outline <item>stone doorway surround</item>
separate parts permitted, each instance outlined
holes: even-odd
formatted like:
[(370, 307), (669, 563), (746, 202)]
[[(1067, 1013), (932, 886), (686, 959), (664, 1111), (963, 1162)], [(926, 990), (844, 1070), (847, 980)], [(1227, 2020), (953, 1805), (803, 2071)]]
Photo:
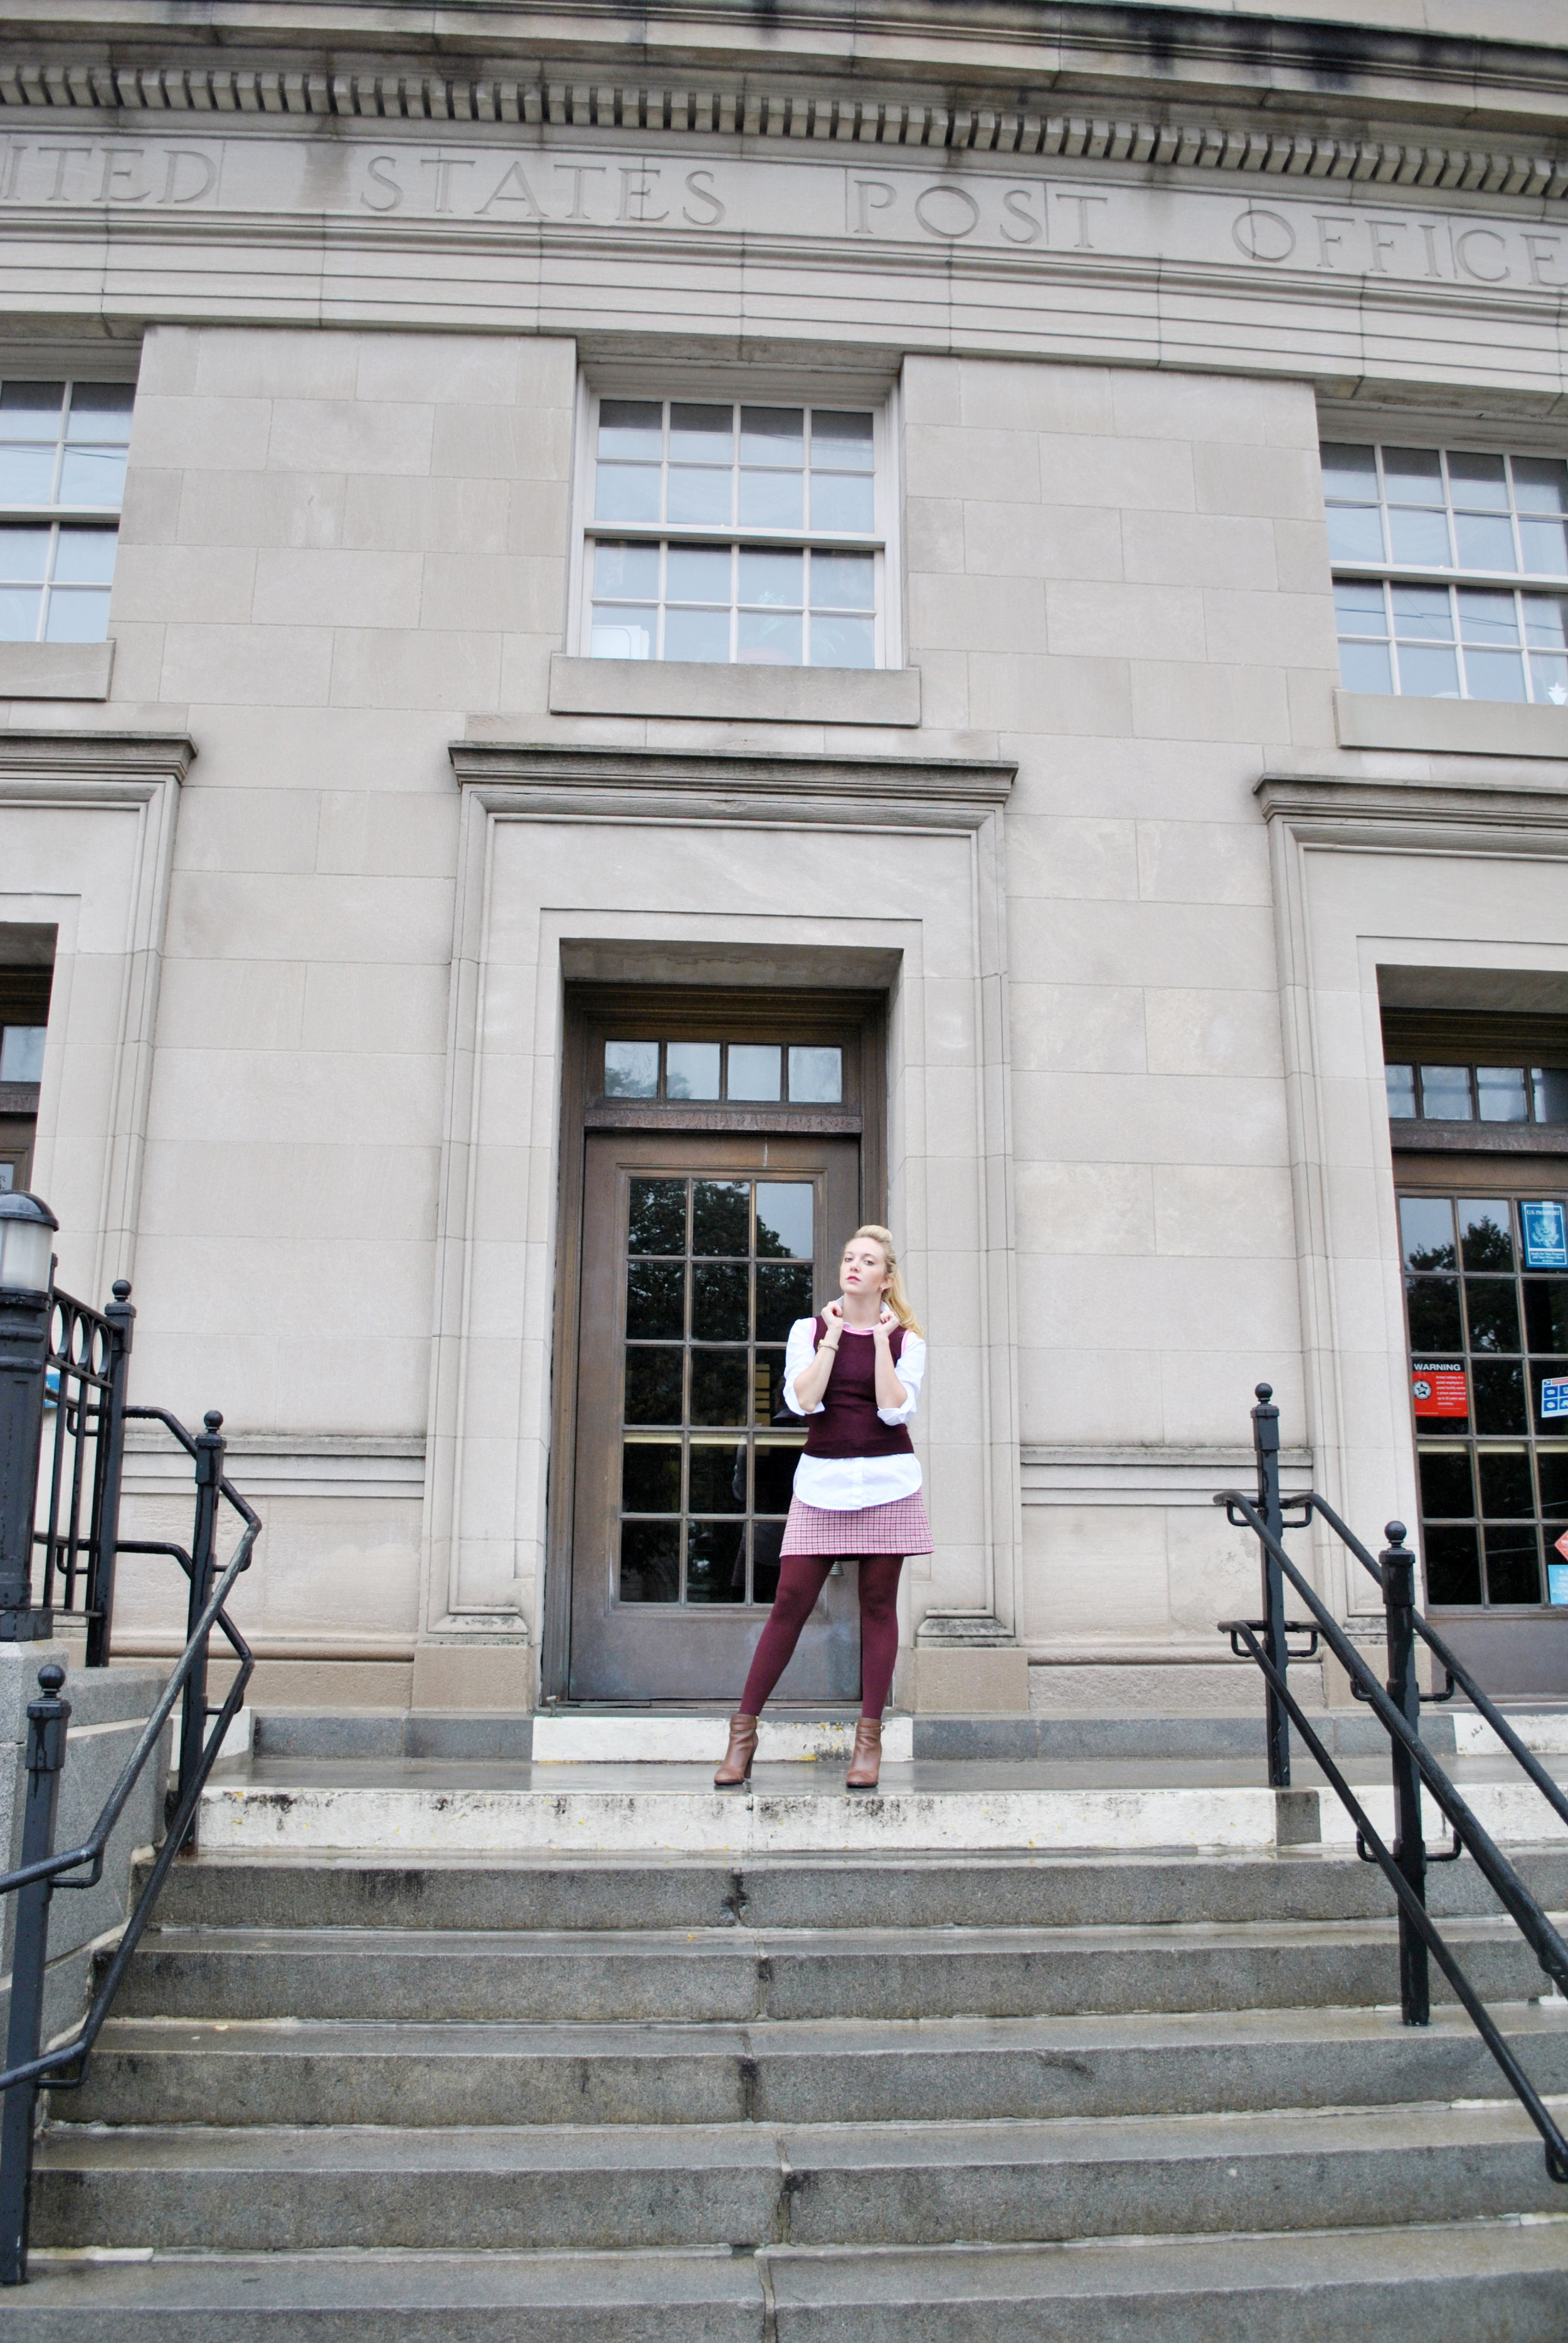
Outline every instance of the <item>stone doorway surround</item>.
[(0, 730), (0, 923), (55, 932), (54, 975), (32, 1180), (60, 1219), (59, 1274), (62, 1286), (99, 1305), (115, 1278), (133, 1277), (159, 983), (180, 787), (197, 751), (184, 731)]
[[(1317, 1485), (1365, 1539), (1391, 1515), (1418, 1519), (1392, 1159), (1383, 1071), (1379, 971), (1399, 970), (1404, 991), (1424, 980), (1454, 1005), (1471, 983), (1493, 1006), (1501, 986), (1515, 985), (1533, 1005), (1568, 1001), (1568, 789), (1500, 759), (1469, 766), (1435, 758), (1428, 774), (1278, 771), (1262, 777), (1256, 792), (1270, 829), (1300, 1271), (1308, 1440)], [(1324, 1542), (1315, 1553), (1320, 1584), (1352, 1631), (1381, 1650), (1383, 1621), (1375, 1586)], [(1331, 1701), (1342, 1698), (1343, 1674), (1330, 1662), (1324, 1678)]]
[[(936, 1337), (931, 1400), (922, 1434), (938, 1553), (905, 1574), (903, 1643), (941, 1614), (968, 1614), (997, 1641), (961, 1654), (969, 1699), (989, 1658), (1005, 1706), (1024, 1705), (1024, 1655), (1014, 1640), (1020, 1543), (1002, 816), (1016, 769), (1010, 763), (587, 748), (467, 739), (450, 748), (462, 802), (425, 1505), (423, 1608), (412, 1698), (416, 1709), (519, 1708), (558, 1687), (564, 1655), (564, 1570), (547, 1567), (569, 1512), (568, 1463), (553, 1439), (563, 1004), (568, 980), (878, 989), (889, 994), (889, 1201), (913, 1288)], [(936, 1684), (945, 1650), (907, 1653), (904, 1698), (950, 1706)], [(836, 909), (862, 880), (869, 856), (879, 875), (875, 910)]]

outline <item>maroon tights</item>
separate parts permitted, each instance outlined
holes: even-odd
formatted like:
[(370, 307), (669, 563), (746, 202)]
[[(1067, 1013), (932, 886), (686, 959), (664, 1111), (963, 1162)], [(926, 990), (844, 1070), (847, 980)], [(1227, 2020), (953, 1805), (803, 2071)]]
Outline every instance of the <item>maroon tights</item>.
[[(758, 1715), (791, 1658), (801, 1631), (818, 1600), (836, 1558), (795, 1555), (783, 1560), (773, 1608), (755, 1652), (741, 1698), (740, 1715)], [(898, 1647), (897, 1594), (903, 1557), (880, 1554), (858, 1558), (861, 1643), (862, 1715), (879, 1719), (890, 1696)]]

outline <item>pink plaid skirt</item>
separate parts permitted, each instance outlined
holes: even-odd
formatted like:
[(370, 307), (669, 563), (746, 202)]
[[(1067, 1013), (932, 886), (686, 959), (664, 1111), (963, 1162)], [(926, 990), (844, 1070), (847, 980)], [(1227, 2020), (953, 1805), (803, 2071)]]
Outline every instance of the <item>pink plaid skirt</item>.
[(780, 1559), (797, 1556), (833, 1557), (874, 1554), (909, 1555), (933, 1552), (933, 1544), (921, 1493), (918, 1493), (893, 1501), (853, 1510), (833, 1510), (811, 1506), (792, 1496), (780, 1550)]

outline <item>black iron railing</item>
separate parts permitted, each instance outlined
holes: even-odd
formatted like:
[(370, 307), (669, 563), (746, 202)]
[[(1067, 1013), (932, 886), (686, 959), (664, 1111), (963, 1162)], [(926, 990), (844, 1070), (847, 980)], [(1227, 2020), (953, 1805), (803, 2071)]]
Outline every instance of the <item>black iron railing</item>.
[[(1292, 1725), (1356, 1825), (1358, 1855), (1384, 1870), (1397, 1901), (1402, 2016), (1412, 2026), (1430, 2023), (1430, 1960), (1435, 1960), (1543, 2141), (1547, 2175), (1568, 2185), (1568, 2142), (1426, 1910), (1426, 1869), (1468, 1852), (1559, 1993), (1568, 1995), (1568, 1946), (1436, 1759), (1421, 1735), (1418, 1644), (1424, 1643), (1444, 1670), (1443, 1701), (1461, 1689), (1566, 1825), (1568, 1797), (1415, 1605), (1415, 1558), (1405, 1545), (1405, 1525), (1394, 1520), (1386, 1524), (1387, 1548), (1375, 1559), (1323, 1497), (1312, 1490), (1281, 1499), (1277, 1416), (1269, 1385), (1258, 1385), (1253, 1421), (1259, 1485), (1256, 1502), (1236, 1490), (1214, 1497), (1234, 1525), (1253, 1531), (1263, 1557), (1264, 1619), (1221, 1622), (1234, 1652), (1256, 1661), (1269, 1691), (1271, 1782), (1290, 1785), (1288, 1730)], [(1288, 1684), (1289, 1662), (1315, 1656), (1321, 1643), (1346, 1671), (1354, 1696), (1370, 1707), (1390, 1737), (1395, 1822), (1392, 1849), (1381, 1837)], [(1376, 1581), (1384, 1604), (1388, 1675), (1386, 1686), (1284, 1549), (1284, 1530), (1307, 1526), (1316, 1517)], [(1452, 1845), (1442, 1855), (1427, 1855), (1421, 1811), (1423, 1789), (1450, 1825)], [(1312, 1614), (1307, 1622), (1285, 1621), (1286, 1582)], [(1312, 1638), (1305, 1651), (1291, 1649), (1290, 1637), (1302, 1633)]]
[[(195, 1839), (199, 1798), (253, 1672), (254, 1656), (224, 1607), (240, 1574), (248, 1567), (261, 1522), (225, 1476), (221, 1415), (209, 1413), (202, 1433), (193, 1437), (173, 1415), (159, 1408), (123, 1406), (121, 1414), (162, 1423), (193, 1459), (196, 1516), (190, 1548), (166, 1542), (118, 1540), (118, 1552), (166, 1555), (178, 1562), (189, 1580), (186, 1645), (86, 1840), (65, 1853), (53, 1849), (55, 1807), (71, 1707), (60, 1695), (64, 1672), (51, 1664), (39, 1672), (43, 1697), (30, 1704), (22, 1865), (0, 1879), (0, 1894), (17, 1896), (5, 2066), (0, 2077), (0, 2286), (21, 2283), (26, 2276), (27, 2223), (36, 2095), (41, 2084), (54, 2090), (75, 2088), (176, 1854)], [(176, 1782), (166, 1796), (167, 1831), (115, 1951), (101, 1973), (86, 2016), (70, 2038), (41, 2052), (50, 1901), (56, 1889), (89, 1888), (99, 1880), (110, 1838), (148, 1764), (154, 1763), (176, 1702), (183, 1703)], [(207, 1702), (209, 1645), (216, 1627), (238, 1664), (227, 1696), (215, 1710)], [(227, 1562), (219, 1567), (216, 1534), (222, 1503), (238, 1516), (241, 1533)]]
[(45, 1413), (39, 1483), (47, 1490), (42, 1520), (34, 1528), (34, 1544), (43, 1554), (42, 1581), (35, 1609), (47, 1618), (42, 1633), (52, 1632), (55, 1613), (85, 1618), (87, 1667), (108, 1664), (124, 1450), (126, 1382), (135, 1317), (128, 1282), (119, 1280), (113, 1288), (114, 1299), (102, 1313), (55, 1288), (49, 1296)]

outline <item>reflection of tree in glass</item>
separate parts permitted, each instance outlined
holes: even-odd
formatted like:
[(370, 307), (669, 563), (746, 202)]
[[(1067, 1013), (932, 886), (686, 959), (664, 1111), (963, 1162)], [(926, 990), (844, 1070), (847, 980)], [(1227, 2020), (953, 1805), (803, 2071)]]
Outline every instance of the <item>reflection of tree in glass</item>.
[(1452, 1353), (1463, 1348), (1457, 1278), (1407, 1278), (1409, 1321), (1412, 1344), (1416, 1353)]
[(1426, 1248), (1415, 1247), (1407, 1252), (1407, 1265), (1414, 1272), (1452, 1271), (1455, 1265), (1453, 1246), (1450, 1244)]
[(757, 1314), (757, 1339), (762, 1342), (786, 1340), (792, 1322), (812, 1314), (812, 1270), (809, 1264), (770, 1264), (758, 1266), (756, 1276)]
[(631, 1340), (679, 1338), (685, 1333), (685, 1266), (678, 1262), (634, 1261), (628, 1264), (627, 1299), (627, 1334)]
[(679, 1255), (686, 1251), (686, 1182), (682, 1180), (633, 1180), (630, 1183), (628, 1226), (628, 1250), (634, 1253)]
[(750, 1182), (699, 1181), (695, 1182), (693, 1252), (701, 1255), (747, 1255), (749, 1251), (749, 1219)]
[(1506, 1218), (1501, 1226), (1487, 1209), (1480, 1206), (1462, 1207), (1462, 1232), (1466, 1268), (1476, 1270), (1513, 1268), (1513, 1238)]

